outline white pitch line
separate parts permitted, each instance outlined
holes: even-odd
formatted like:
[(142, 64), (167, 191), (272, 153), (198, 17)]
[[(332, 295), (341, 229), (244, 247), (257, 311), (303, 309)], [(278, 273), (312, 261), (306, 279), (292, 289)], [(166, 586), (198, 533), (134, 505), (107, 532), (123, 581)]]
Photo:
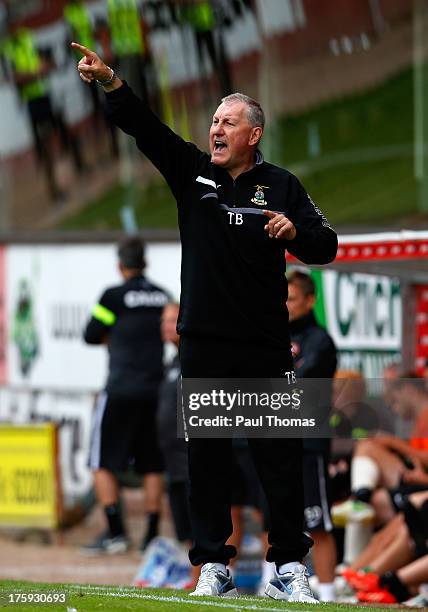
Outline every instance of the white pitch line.
[[(58, 564), (44, 564), (37, 567), (37, 572), (41, 574), (50, 573), (78, 573), (84, 575), (90, 574), (97, 575), (102, 575), (113, 569), (112, 565), (88, 565), (78, 566), (69, 564), (58, 566)], [(4, 578), (8, 577), (8, 572), (12, 575), (28, 576), (31, 572), (35, 570), (34, 565), (22, 565), (18, 566), (9, 566), (2, 572), (2, 577)], [(135, 574), (135, 564), (131, 564), (127, 565), (122, 565), (114, 568), (115, 574), (125, 574), (123, 575)]]
[[(132, 591), (108, 591), (105, 587), (89, 586), (91, 587), (73, 585), (65, 588), (71, 591), (83, 591), (88, 594), (118, 597), (124, 597), (163, 602), (168, 603), (178, 603), (194, 605), (200, 605), (240, 610), (259, 610), (263, 612), (297, 612), (288, 608), (282, 607), (281, 608), (261, 606), (253, 604), (248, 605), (244, 602), (255, 601), (248, 598), (239, 598), (239, 603), (233, 603), (234, 599), (230, 598), (227, 602), (223, 600), (222, 602), (201, 601), (198, 596), (195, 600), (174, 596), (169, 597), (167, 596), (154, 595), (139, 593)], [(299, 612), (313, 612), (313, 608), (310, 610), (299, 610)]]

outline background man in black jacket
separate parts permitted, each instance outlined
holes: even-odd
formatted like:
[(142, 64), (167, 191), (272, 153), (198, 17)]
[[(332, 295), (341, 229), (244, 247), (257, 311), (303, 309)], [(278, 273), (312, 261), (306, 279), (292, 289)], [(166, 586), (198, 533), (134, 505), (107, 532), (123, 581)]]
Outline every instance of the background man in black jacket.
[[(106, 92), (109, 116), (122, 130), (134, 137), (139, 148), (163, 174), (177, 202), (179, 227), (182, 241), (181, 296), (178, 330), (180, 337), (180, 358), (183, 378), (276, 378), (293, 369), (288, 328), (288, 315), (284, 306), (287, 296), (285, 253), (286, 249), (307, 263), (328, 263), (334, 259), (337, 249), (337, 236), (295, 176), (289, 172), (266, 162), (258, 148), (264, 127), (264, 113), (257, 101), (238, 93), (226, 97), (214, 113), (209, 136), (209, 154), (182, 139), (159, 120), (94, 52), (74, 43), (84, 56), (77, 67), (83, 81), (99, 80)], [(248, 444), (268, 502), (271, 524), (267, 559), (276, 563), (277, 577), (266, 586), (266, 595), (291, 601), (314, 602), (302, 561), (313, 542), (303, 531), (302, 442), (298, 439), (252, 439)], [(189, 556), (193, 565), (203, 565), (194, 595), (236, 596), (237, 592), (226, 566), (236, 553), (235, 547), (225, 544), (232, 531), (230, 511), (230, 477), (228, 466), (232, 452), (232, 439), (193, 439), (189, 443), (190, 503), (194, 544)]]
[(92, 311), (92, 316), (83, 335), (87, 344), (106, 344), (109, 352), (109, 372), (104, 392), (99, 397), (96, 406), (90, 452), (89, 464), (93, 471), (96, 496), (105, 511), (107, 529), (95, 541), (81, 549), (85, 554), (114, 553), (125, 552), (129, 546), (121, 511), (117, 474), (133, 466), (134, 472), (144, 475), (145, 507), (148, 518), (148, 528), (143, 548), (157, 533), (162, 491), (163, 460), (158, 443), (156, 420), (159, 387), (163, 376), (163, 344), (160, 332), (161, 313), (169, 298), (165, 291), (149, 282), (143, 275), (145, 264), (143, 243), (139, 237), (129, 237), (120, 242), (118, 250), (119, 268), (125, 283), (106, 289)]
[[(318, 593), (321, 601), (333, 601), (335, 597), (334, 580), (336, 561), (336, 546), (332, 531), (333, 527), (330, 515), (329, 484), (328, 464), (330, 453), (330, 440), (310, 438), (303, 441), (304, 506), (305, 526), (314, 540), (314, 547), (312, 553), (315, 572), (319, 580)], [(296, 377), (317, 379), (322, 378), (333, 379), (337, 364), (336, 348), (332, 339), (326, 330), (317, 323), (313, 310), (316, 300), (315, 283), (309, 274), (295, 270), (288, 275), (288, 297), (287, 304), (290, 322), (289, 326)], [(323, 393), (333, 388), (326, 383), (323, 387)], [(331, 402), (331, 390), (325, 400)]]

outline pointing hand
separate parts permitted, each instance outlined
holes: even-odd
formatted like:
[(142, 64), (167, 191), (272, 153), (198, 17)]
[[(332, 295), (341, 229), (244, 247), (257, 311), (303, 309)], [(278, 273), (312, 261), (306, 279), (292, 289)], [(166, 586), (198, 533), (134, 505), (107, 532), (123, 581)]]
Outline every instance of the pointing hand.
[(282, 238), (288, 240), (293, 240), (296, 235), (296, 229), (294, 225), (285, 215), (278, 213), (273, 212), (269, 210), (264, 210), (263, 212), (265, 216), (269, 217), (269, 221), (267, 223), (264, 227), (265, 231), (269, 232), (269, 238)]
[(90, 83), (95, 80), (104, 81), (108, 81), (113, 75), (113, 70), (103, 62), (95, 52), (73, 41), (71, 45), (74, 49), (78, 50), (84, 57), (79, 61), (78, 66), (79, 75), (85, 82)]

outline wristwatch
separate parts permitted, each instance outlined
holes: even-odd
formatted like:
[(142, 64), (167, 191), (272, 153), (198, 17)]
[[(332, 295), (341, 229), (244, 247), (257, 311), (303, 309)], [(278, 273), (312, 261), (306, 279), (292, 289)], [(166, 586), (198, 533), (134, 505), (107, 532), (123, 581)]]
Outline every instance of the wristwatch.
[(115, 71), (110, 67), (108, 65), (108, 67), (111, 72), (111, 76), (109, 79), (103, 80), (98, 80), (97, 78), (97, 83), (98, 83), (103, 86), (109, 85), (113, 82), (116, 77)]

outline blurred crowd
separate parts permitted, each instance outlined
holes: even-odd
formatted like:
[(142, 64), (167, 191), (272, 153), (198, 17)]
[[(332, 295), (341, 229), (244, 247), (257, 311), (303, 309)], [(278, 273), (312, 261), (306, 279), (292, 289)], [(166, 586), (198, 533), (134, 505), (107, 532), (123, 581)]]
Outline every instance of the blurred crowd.
[[(428, 378), (417, 377), (414, 372), (405, 370), (403, 364), (392, 364), (383, 371), (383, 394), (369, 411), (362, 409), (367, 402), (367, 387), (361, 374), (354, 372), (339, 372), (335, 380), (334, 415), (345, 416), (344, 423), (353, 423), (348, 440), (349, 448), (345, 449), (343, 440), (337, 439), (330, 467), (333, 483), (347, 474), (346, 487), (338, 491), (332, 510), (333, 523), (344, 530), (343, 567), (340, 574), (347, 591), (356, 593), (357, 601), (388, 604), (402, 602), (423, 607), (427, 605), (428, 553)], [(343, 425), (338, 418), (338, 432)]]
[[(325, 500), (321, 494), (321, 509), (316, 505), (311, 506), (306, 502), (307, 492), (316, 488), (316, 476), (304, 470), (305, 502), (305, 524), (316, 544), (310, 554), (312, 571), (311, 586), (321, 601), (363, 602), (374, 604), (404, 603), (410, 606), (426, 607), (428, 602), (428, 366), (425, 377), (419, 377), (412, 371), (405, 371), (403, 364), (393, 363), (383, 371), (382, 389), (379, 393), (378, 381), (366, 380), (360, 371), (338, 369), (334, 374), (330, 423), (334, 433), (328, 456), (327, 495)], [(324, 500), (328, 502), (332, 522), (316, 522), (317, 510), (321, 513)], [(326, 591), (326, 569), (333, 564), (334, 570), (332, 583)], [(334, 552), (326, 545), (325, 536), (333, 536)], [(292, 310), (289, 305), (291, 325), (293, 331)]]
[[(206, 103), (210, 103), (212, 94), (215, 100), (234, 91), (224, 38), (224, 31), (247, 11), (253, 11), (252, 0), (106, 0), (103, 4), (91, 2), (80, 0), (67, 0), (63, 10), (63, 50), (58, 49), (57, 41), (51, 45), (45, 39), (41, 44), (38, 32), (26, 26), (14, 1), (2, 0), (3, 18), (0, 51), (3, 78), (14, 84), (19, 104), (27, 109), (37, 159), (43, 171), (51, 200), (59, 203), (67, 197), (57, 177), (56, 160), (58, 149), (70, 156), (76, 175), (81, 176), (86, 172), (89, 164), (85, 156), (86, 133), (82, 126), (70, 124), (61, 105), (53, 94), (51, 80), (52, 75), (65, 69), (71, 62), (80, 59), (70, 48), (70, 41), (77, 41), (95, 51), (125, 79), (139, 96), (150, 101), (152, 108), (168, 123), (174, 122), (166, 57), (155, 57), (151, 47), (150, 34), (175, 28), (181, 33), (184, 48), (192, 45), (196, 53), (201, 94)], [(109, 124), (104, 111), (104, 95), (94, 82), (89, 88), (84, 88), (84, 95), (95, 120), (91, 122), (98, 135), (105, 129), (109, 137), (111, 154), (117, 157), (119, 153), (118, 138), (115, 129)], [(184, 115), (187, 111), (184, 98), (182, 104)]]

